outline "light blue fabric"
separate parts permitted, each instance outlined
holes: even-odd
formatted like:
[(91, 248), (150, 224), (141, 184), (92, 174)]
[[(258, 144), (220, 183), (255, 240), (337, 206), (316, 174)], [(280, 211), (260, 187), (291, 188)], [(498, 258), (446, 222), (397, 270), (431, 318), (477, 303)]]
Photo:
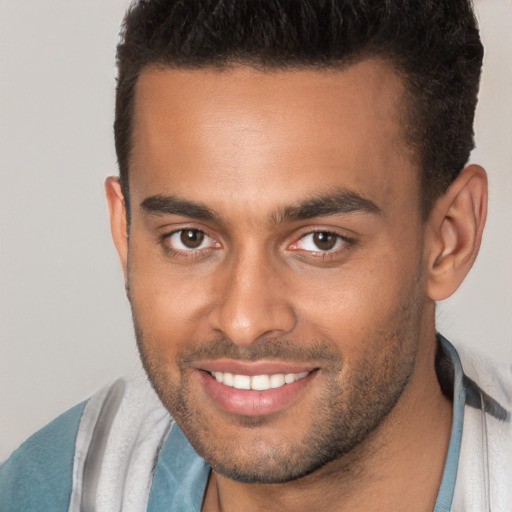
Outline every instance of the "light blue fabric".
[(462, 438), (465, 400), (465, 392), (463, 384), (463, 371), (459, 357), (456, 350), (453, 345), (440, 335), (438, 335), (438, 339), (441, 344), (442, 348), (453, 364), (454, 372), (453, 416), (450, 440), (441, 483), (433, 512), (450, 512), (454, 493)]
[(200, 512), (204, 494), (210, 471), (210, 467), (194, 450), (176, 423), (173, 424), (160, 453), (155, 471), (147, 509), (148, 512), (160, 512), (164, 511), (181, 512)]
[(37, 432), (21, 445), (0, 468), (0, 512), (64, 512), (68, 510), (72, 481), (72, 476), (75, 442), (79, 422), (85, 406), (85, 401), (58, 417), (45, 427)]

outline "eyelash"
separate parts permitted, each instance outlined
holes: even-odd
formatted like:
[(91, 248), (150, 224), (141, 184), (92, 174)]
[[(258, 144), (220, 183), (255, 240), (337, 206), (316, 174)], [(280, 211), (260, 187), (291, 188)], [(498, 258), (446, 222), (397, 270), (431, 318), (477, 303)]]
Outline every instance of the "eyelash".
[(320, 258), (324, 261), (335, 258), (349, 249), (356, 243), (355, 239), (342, 235), (334, 231), (331, 231), (327, 229), (317, 229), (306, 232), (299, 237), (296, 242), (293, 242), (290, 247), (298, 244), (309, 236), (313, 236), (316, 234), (322, 234), (334, 236), (336, 239), (334, 248), (323, 250), (319, 248), (316, 250), (307, 250), (299, 248), (292, 248), (291, 250), (304, 254), (305, 253), (316, 258)]
[[(304, 233), (291, 244), (287, 245), (288, 250), (312, 257), (322, 259), (323, 262), (334, 258), (347, 250), (357, 242), (354, 239), (326, 229), (316, 229)], [(221, 244), (218, 242), (204, 230), (192, 227), (183, 227), (183, 228), (171, 231), (162, 236), (160, 243), (165, 252), (173, 256), (184, 258), (195, 258), (203, 256), (208, 250), (220, 248)], [(173, 236), (187, 231), (202, 235), (206, 238), (210, 239), (215, 243), (210, 246), (202, 248), (176, 249), (170, 245), (170, 241)], [(309, 236), (313, 236), (316, 234), (324, 234), (336, 237), (335, 246), (331, 249), (323, 250), (319, 248), (316, 250), (308, 250), (294, 247)]]
[[(204, 255), (206, 250), (220, 248), (220, 244), (204, 230), (192, 227), (185, 227), (167, 233), (161, 237), (161, 244), (165, 252), (171, 255), (186, 258), (195, 258)], [(210, 246), (211, 247), (200, 248), (176, 249), (170, 245), (170, 240), (175, 235), (182, 234), (185, 232), (194, 232), (214, 241), (214, 247)]]

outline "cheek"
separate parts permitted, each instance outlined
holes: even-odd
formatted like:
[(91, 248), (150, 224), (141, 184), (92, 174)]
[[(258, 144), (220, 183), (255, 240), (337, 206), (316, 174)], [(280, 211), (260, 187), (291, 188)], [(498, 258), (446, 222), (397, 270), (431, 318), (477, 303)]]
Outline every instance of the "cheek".
[(145, 350), (168, 360), (175, 360), (174, 356), (189, 342), (199, 338), (203, 334), (205, 312), (207, 308), (206, 286), (204, 280), (186, 271), (180, 272), (161, 259), (143, 251), (134, 250), (129, 254), (128, 271), (129, 297), (135, 324), (139, 332), (139, 343), (144, 345)]
[(381, 248), (378, 253), (362, 255), (353, 259), (345, 265), (322, 274), (318, 274), (299, 285), (301, 289), (296, 292), (302, 298), (297, 303), (300, 310), (298, 316), (308, 325), (312, 326), (314, 331), (339, 344), (346, 356), (362, 354), (369, 343), (378, 338), (382, 338), (385, 332), (392, 332), (395, 324), (399, 321), (398, 314), (403, 308), (414, 307), (411, 301), (417, 302), (419, 283), (417, 254), (410, 254), (408, 258), (398, 258), (396, 252)]

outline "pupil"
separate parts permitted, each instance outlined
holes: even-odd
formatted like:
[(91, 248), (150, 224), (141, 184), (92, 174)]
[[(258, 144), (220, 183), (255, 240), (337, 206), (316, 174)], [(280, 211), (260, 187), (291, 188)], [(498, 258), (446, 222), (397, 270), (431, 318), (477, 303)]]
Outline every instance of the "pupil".
[(318, 232), (313, 235), (313, 239), (315, 244), (319, 249), (324, 250), (329, 250), (335, 247), (337, 239), (336, 235), (331, 233), (323, 232)]
[(204, 233), (200, 231), (196, 230), (182, 230), (180, 237), (181, 241), (186, 247), (191, 249), (196, 248), (200, 246), (204, 239)]

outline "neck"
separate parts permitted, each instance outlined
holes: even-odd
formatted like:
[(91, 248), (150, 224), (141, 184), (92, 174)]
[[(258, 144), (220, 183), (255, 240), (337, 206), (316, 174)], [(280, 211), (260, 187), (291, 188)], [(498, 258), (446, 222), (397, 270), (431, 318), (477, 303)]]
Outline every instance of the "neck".
[(452, 416), (451, 404), (441, 392), (435, 373), (434, 363), (436, 346), (433, 328), (430, 343), (422, 343), (413, 374), (401, 397), (390, 414), (368, 438), (349, 453), (307, 476), (300, 479), (282, 484), (249, 484), (239, 483), (212, 472), (204, 502), (203, 512), (260, 511), (289, 511), (298, 512), (315, 510), (376, 512), (382, 510), (407, 511), (429, 511), (433, 509), (441, 481), (450, 435)]

